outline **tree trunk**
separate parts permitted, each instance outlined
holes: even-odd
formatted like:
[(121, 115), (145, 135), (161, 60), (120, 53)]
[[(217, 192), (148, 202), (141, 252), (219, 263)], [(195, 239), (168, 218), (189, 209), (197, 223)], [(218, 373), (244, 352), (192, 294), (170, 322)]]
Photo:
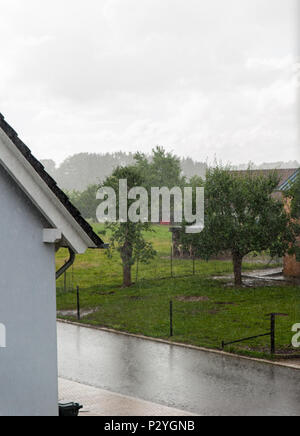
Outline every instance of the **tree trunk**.
[(133, 251), (132, 244), (125, 242), (124, 246), (121, 249), (121, 255), (123, 266), (123, 287), (130, 287), (132, 284), (132, 259)]
[(132, 284), (132, 276), (131, 265), (127, 264), (123, 264), (123, 287), (130, 287)]
[(233, 256), (234, 274), (235, 286), (237, 287), (241, 287), (243, 283), (242, 280), (242, 270), (243, 256), (239, 255), (241, 254), (234, 253)]

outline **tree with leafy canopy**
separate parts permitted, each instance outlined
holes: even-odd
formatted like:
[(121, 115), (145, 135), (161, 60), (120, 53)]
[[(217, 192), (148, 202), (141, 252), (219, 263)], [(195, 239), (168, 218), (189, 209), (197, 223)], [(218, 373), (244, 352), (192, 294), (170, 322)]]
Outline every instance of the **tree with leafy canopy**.
[(276, 172), (268, 176), (259, 176), (250, 171), (242, 174), (231, 172), (229, 168), (217, 168), (208, 170), (205, 185), (205, 229), (200, 235), (186, 235), (182, 232), (182, 243), (192, 246), (195, 254), (207, 260), (213, 256), (218, 255), (223, 252), (230, 252), (233, 260), (235, 282), (236, 286), (242, 286), (242, 266), (244, 257), (252, 252), (260, 253), (268, 250), (272, 257), (278, 256), (282, 257), (295, 244), (296, 238), (299, 233), (299, 227), (291, 219), (289, 213), (285, 210), (283, 202), (275, 198), (273, 194), (280, 182)]
[(185, 178), (182, 174), (181, 163), (180, 158), (170, 152), (166, 152), (164, 148), (159, 146), (152, 150), (152, 154), (150, 158), (146, 154), (138, 153), (135, 155), (136, 165), (143, 175), (143, 177), (148, 189), (152, 187), (165, 187), (172, 188), (176, 186), (182, 187), (185, 182)]
[[(150, 158), (147, 155), (140, 153), (135, 154), (136, 166), (143, 175), (144, 185), (148, 190), (150, 194), (152, 188), (165, 188), (171, 189), (175, 187), (183, 188), (186, 184), (186, 179), (182, 174), (181, 163), (180, 158), (170, 152), (168, 152), (162, 147), (157, 147), (152, 150), (152, 154)], [(171, 202), (170, 215), (171, 222), (173, 221), (174, 215), (174, 204)], [(162, 221), (162, 206), (160, 205), (159, 221)]]
[(75, 191), (67, 193), (71, 201), (77, 209), (81, 212), (82, 216), (86, 219), (91, 219), (96, 222), (96, 212), (99, 202), (96, 197), (97, 192), (100, 186), (96, 185), (90, 185), (87, 189), (82, 192)]
[[(135, 166), (129, 166), (127, 167), (119, 167), (114, 170), (113, 174), (104, 181), (102, 187), (108, 187), (113, 188), (116, 195), (116, 201), (117, 211), (116, 222), (108, 222), (105, 224), (106, 230), (110, 230), (110, 249), (109, 254), (112, 255), (112, 250), (116, 249), (120, 253), (123, 269), (123, 287), (130, 287), (132, 284), (132, 268), (136, 261), (147, 264), (155, 257), (156, 253), (151, 243), (146, 241), (144, 233), (153, 231), (150, 223), (141, 221), (136, 223), (130, 222), (119, 222), (119, 189), (119, 180), (127, 180), (128, 192), (135, 187), (143, 187), (144, 183), (144, 179), (141, 174), (140, 170)], [(128, 209), (136, 201), (134, 200), (128, 200)]]

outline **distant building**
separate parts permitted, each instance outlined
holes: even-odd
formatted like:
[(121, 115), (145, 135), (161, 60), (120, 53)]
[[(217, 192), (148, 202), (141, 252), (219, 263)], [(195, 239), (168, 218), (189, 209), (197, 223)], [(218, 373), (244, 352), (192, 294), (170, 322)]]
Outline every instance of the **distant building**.
[[(283, 272), (286, 277), (293, 277), (297, 278), (300, 277), (300, 236), (298, 239), (298, 244), (299, 250), (296, 255), (290, 256), (292, 255), (286, 255), (284, 259), (284, 268)], [(279, 187), (279, 192), (283, 193), (284, 191), (288, 190), (290, 186), (294, 183), (300, 172), (300, 168), (291, 173), (289, 176)], [(287, 207), (290, 207), (289, 201), (287, 201)]]

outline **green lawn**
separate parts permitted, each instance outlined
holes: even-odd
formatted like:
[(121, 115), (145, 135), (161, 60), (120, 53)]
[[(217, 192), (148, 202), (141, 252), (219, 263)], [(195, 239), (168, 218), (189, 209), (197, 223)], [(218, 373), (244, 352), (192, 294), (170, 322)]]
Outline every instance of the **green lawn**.
[[(172, 299), (174, 306), (174, 341), (212, 348), (219, 348), (223, 339), (228, 341), (263, 333), (269, 331), (269, 320), (265, 315), (271, 312), (282, 312), (289, 315), (284, 318), (278, 318), (277, 327), (277, 347), (280, 352), (291, 352), (292, 325), (300, 321), (300, 305), (299, 288), (291, 286), (278, 286), (253, 289), (249, 288), (237, 289), (229, 286), (226, 280), (216, 281), (210, 277), (233, 272), (231, 262), (214, 261), (210, 262), (196, 261), (196, 275), (192, 276), (193, 266), (192, 261), (175, 259), (173, 267), (174, 278), (170, 278), (170, 234), (166, 227), (156, 227), (156, 232), (149, 236), (158, 252), (158, 258), (149, 265), (140, 265), (139, 281), (129, 289), (121, 289), (121, 264), (117, 253), (111, 261), (103, 251), (89, 250), (84, 256), (78, 256), (73, 269), (67, 276), (67, 292), (65, 292), (63, 278), (58, 281), (57, 301), (59, 310), (71, 310), (76, 308), (75, 286), (80, 286), (81, 302), (82, 310), (95, 309), (95, 312), (83, 318), (81, 322), (93, 325), (109, 327), (115, 329), (157, 338), (169, 339), (169, 303)], [(263, 356), (269, 351), (269, 338), (261, 338), (227, 349), (235, 352)], [(62, 249), (57, 256), (57, 268), (62, 264), (67, 254)], [(262, 268), (261, 264), (245, 264), (244, 269), (253, 269)], [(94, 230), (99, 231), (102, 226), (96, 225)], [(70, 315), (67, 319), (76, 319)]]

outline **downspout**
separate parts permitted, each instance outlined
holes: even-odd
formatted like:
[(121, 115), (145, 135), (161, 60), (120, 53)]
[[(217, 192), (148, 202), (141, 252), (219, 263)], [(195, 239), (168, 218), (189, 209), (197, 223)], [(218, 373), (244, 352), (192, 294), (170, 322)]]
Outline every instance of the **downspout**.
[(75, 258), (76, 256), (74, 251), (69, 247), (68, 249), (69, 251), (69, 255), (70, 255), (69, 259), (66, 264), (61, 267), (56, 273), (56, 280), (58, 280), (70, 267), (74, 264)]

